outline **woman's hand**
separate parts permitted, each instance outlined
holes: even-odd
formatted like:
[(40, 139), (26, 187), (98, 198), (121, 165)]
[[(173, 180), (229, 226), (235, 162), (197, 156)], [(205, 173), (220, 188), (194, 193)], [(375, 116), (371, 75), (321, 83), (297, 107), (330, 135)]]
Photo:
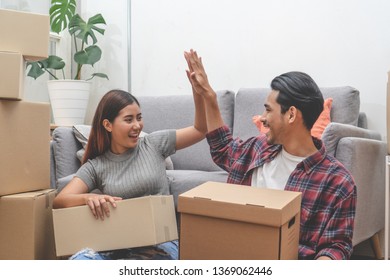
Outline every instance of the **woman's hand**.
[(103, 221), (105, 216), (109, 217), (110, 215), (110, 205), (114, 208), (118, 207), (117, 206), (116, 201), (121, 200), (123, 199), (119, 197), (115, 197), (107, 195), (96, 195), (87, 197), (86, 200), (86, 205), (88, 205), (92, 213), (96, 219), (100, 219), (99, 218)]
[(185, 52), (184, 55), (188, 65), (189, 70), (186, 70), (187, 76), (192, 86), (193, 91), (203, 96), (206, 92), (213, 91), (208, 81), (207, 75), (204, 68), (201, 57), (198, 57), (197, 52), (191, 49), (189, 52)]
[[(224, 125), (224, 121), (223, 120), (220, 112), (216, 93), (212, 88), (208, 80), (208, 78), (201, 59), (196, 52), (191, 49), (189, 52), (184, 52), (185, 59), (188, 65), (187, 76), (191, 84), (194, 93), (194, 97), (202, 97), (203, 99), (204, 113), (202, 114), (206, 119), (206, 125), (202, 126), (210, 132)], [(201, 129), (203, 132), (203, 128)]]

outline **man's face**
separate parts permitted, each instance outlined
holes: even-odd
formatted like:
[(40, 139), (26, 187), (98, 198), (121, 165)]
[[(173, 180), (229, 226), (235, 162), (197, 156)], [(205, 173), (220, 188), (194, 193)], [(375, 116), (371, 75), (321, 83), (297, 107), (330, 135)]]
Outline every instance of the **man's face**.
[(267, 98), (265, 105), (264, 103), (265, 110), (261, 117), (261, 119), (263, 126), (269, 128), (269, 130), (266, 134), (267, 138), (267, 143), (271, 145), (274, 144), (283, 144), (283, 141), (285, 133), (285, 129), (287, 128), (287, 124), (285, 114), (281, 114), (281, 108), (280, 104), (278, 104), (276, 100), (279, 93), (280, 92), (272, 90), (269, 94)]

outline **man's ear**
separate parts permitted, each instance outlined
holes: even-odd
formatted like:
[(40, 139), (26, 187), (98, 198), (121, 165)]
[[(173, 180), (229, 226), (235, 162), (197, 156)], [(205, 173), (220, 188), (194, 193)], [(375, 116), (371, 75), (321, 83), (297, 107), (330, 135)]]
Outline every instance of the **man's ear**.
[(297, 108), (295, 106), (291, 106), (288, 111), (287, 113), (288, 115), (288, 119), (289, 123), (290, 123), (294, 122), (297, 116)]
[(102, 123), (103, 127), (107, 130), (105, 131), (112, 132), (112, 125), (110, 121), (106, 119), (104, 119)]

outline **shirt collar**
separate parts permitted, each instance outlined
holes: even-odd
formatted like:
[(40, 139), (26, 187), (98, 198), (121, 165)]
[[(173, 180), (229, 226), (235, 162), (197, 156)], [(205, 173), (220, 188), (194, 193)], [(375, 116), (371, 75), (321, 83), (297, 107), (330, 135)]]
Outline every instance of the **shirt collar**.
[(302, 162), (297, 165), (297, 168), (302, 168), (302, 165), (307, 174), (308, 174), (314, 170), (316, 166), (322, 162), (326, 156), (325, 146), (324, 146), (322, 141), (318, 138), (312, 137), (314, 143), (316, 148), (317, 148), (317, 152), (316, 152), (303, 160)]
[[(325, 146), (324, 146), (322, 141), (318, 138), (312, 137), (315, 147), (317, 148), (317, 152), (306, 158), (302, 162), (297, 165), (297, 168), (303, 168), (308, 175), (326, 156)], [(264, 165), (264, 163), (272, 161), (278, 154), (282, 149), (282, 145), (271, 145), (263, 151), (263, 155), (257, 154), (257, 158), (250, 164), (249, 170), (253, 169), (260, 166)]]

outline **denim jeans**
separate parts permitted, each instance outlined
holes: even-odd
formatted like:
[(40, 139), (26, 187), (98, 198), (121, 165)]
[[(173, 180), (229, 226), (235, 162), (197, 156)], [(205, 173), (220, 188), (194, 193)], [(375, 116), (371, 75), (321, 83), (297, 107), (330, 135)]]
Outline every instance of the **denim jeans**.
[(120, 259), (141, 260), (178, 260), (178, 240), (174, 240), (153, 246), (149, 246), (136, 248), (124, 249), (109, 251), (97, 252), (90, 248), (83, 249), (75, 254), (68, 259), (73, 260), (116, 260)]

